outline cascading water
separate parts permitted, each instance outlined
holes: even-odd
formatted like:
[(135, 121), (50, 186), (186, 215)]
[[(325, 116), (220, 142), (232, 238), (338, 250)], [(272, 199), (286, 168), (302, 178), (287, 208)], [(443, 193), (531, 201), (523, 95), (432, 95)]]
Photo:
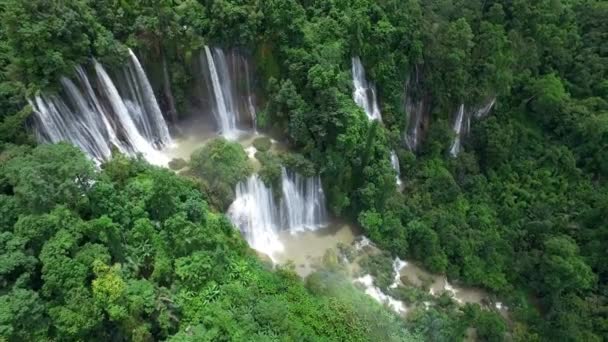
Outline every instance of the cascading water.
[(430, 98), (424, 94), (424, 92), (421, 88), (421, 81), (418, 66), (416, 66), (414, 70), (414, 78), (410, 80), (409, 76), (405, 86), (404, 96), (405, 100), (405, 110), (408, 116), (408, 127), (404, 139), (407, 146), (411, 151), (415, 152), (419, 145), (422, 137), (421, 130), (428, 124), (430, 104)]
[(169, 159), (153, 148), (153, 142), (148, 141), (139, 131), (132, 117), (133, 113), (129, 111), (112, 80), (101, 64), (94, 60), (94, 66), (99, 79), (101, 90), (107, 99), (122, 129), (128, 145), (135, 153), (142, 153), (147, 160), (154, 164), (161, 165), (166, 165)]
[(130, 58), (130, 63), (124, 69), (125, 76), (130, 93), (130, 98), (136, 102), (128, 100), (124, 101), (135, 119), (140, 131), (148, 141), (154, 142), (156, 147), (161, 148), (170, 145), (172, 141), (168, 128), (156, 99), (151, 85), (141, 64), (132, 50), (129, 48)]
[(496, 102), (496, 97), (492, 97), (487, 103), (477, 110), (474, 114), (475, 118), (482, 118), (488, 115), (489, 113), (492, 109)]
[(315, 230), (326, 225), (327, 217), (325, 206), (325, 199), (319, 177), (304, 177), (282, 169), (282, 198), (279, 205), (275, 204), (272, 189), (266, 186), (258, 175), (252, 175), (245, 181), (238, 184), (236, 190), (236, 198), (228, 210), (228, 214), (232, 222), (239, 228), (251, 247), (266, 254), (272, 258), (276, 253), (280, 253), (284, 248), (278, 237), (280, 231), (298, 232), (304, 230)]
[(354, 100), (365, 112), (370, 120), (375, 120), (382, 121), (381, 114), (378, 104), (376, 94), (376, 90), (375, 86), (367, 81), (364, 68), (359, 57), (352, 57), (352, 70), (354, 90), (353, 95)]
[(39, 141), (49, 143), (56, 143), (62, 141), (69, 141), (96, 160), (103, 160), (107, 158), (111, 155), (111, 151), (101, 131), (100, 125), (88, 126), (85, 118), (80, 117), (70, 110), (70, 109), (61, 98), (53, 95), (47, 96), (39, 94), (35, 96), (34, 100), (30, 100), (30, 104), (34, 110), (34, 116), (36, 132)]
[(396, 172), (397, 173), (396, 180), (397, 185), (400, 186), (402, 182), (401, 183), (401, 178), (400, 165), (398, 157), (395, 151), (391, 149), (390, 156), (391, 164), (393, 168)]
[[(118, 149), (121, 153), (125, 153), (126, 149), (118, 138), (114, 129), (110, 122), (111, 120), (104, 111), (93, 89), (86, 73), (82, 67), (76, 67), (77, 77), (86, 94), (86, 100), (81, 96), (79, 91), (76, 86), (71, 87), (72, 91), (68, 86), (68, 91), (77, 104), (77, 110), (85, 116), (88, 120), (87, 127), (95, 127), (99, 126), (99, 119), (102, 125), (98, 129), (107, 134), (107, 138), (105, 142), (108, 146), (113, 146)], [(101, 146), (104, 144), (104, 139), (96, 139), (96, 145)], [(109, 158), (110, 154), (105, 157)]]
[(288, 228), (292, 232), (307, 230), (314, 230), (325, 225), (327, 221), (327, 214), (325, 206), (325, 198), (319, 177), (304, 177), (294, 172), (289, 172), (284, 168), (282, 168), (282, 202), (281, 213), (283, 226)]
[[(352, 58), (352, 70), (354, 90), (353, 97), (355, 103), (363, 109), (367, 115), (369, 120), (373, 121), (374, 120), (382, 121), (381, 113), (378, 104), (375, 86), (366, 79), (365, 70), (359, 57), (356, 56)], [(397, 185), (401, 184), (400, 178), (399, 161), (395, 152), (391, 150), (391, 164), (397, 173)]]
[[(170, 143), (171, 138), (155, 98), (143, 69), (132, 71), (134, 77), (130, 81), (130, 86), (139, 90), (133, 92), (131, 99), (121, 96), (109, 75), (98, 61), (93, 61), (98, 86), (96, 91), (83, 67), (77, 67), (75, 81), (62, 77), (60, 81), (63, 89), (57, 94), (50, 95), (39, 93), (30, 102), (34, 110), (34, 130), (40, 141), (50, 143), (65, 141), (70, 142), (81, 149), (97, 162), (108, 160), (111, 156), (112, 147), (125, 154), (142, 153), (150, 162), (161, 165), (166, 164), (167, 160), (160, 152), (154, 149), (153, 145), (160, 147)], [(142, 67), (132, 53), (131, 60), (136, 69)], [(137, 119), (140, 123), (144, 123), (147, 128), (136, 126)], [(149, 134), (144, 134), (147, 129)]]
[(207, 104), (216, 121), (218, 131), (227, 138), (236, 139), (242, 131), (251, 130), (255, 132), (256, 124), (256, 102), (252, 84), (253, 73), (247, 59), (233, 50), (226, 53), (221, 49), (205, 46), (199, 58), (200, 67), (202, 71), (200, 81), (201, 89), (206, 90), (201, 93), (203, 102)]
[(236, 188), (236, 199), (231, 205), (228, 211), (228, 215), (233, 223), (240, 228), (243, 235), (253, 249), (263, 252), (272, 258), (274, 254), (283, 251), (283, 246), (278, 238), (279, 226), (279, 214), (274, 201), (272, 190), (265, 185), (258, 175), (252, 175), (245, 181), (238, 184)]
[(244, 66), (245, 71), (244, 69), (246, 80), (247, 104), (247, 109), (248, 109), (252, 124), (254, 132), (257, 132), (257, 116), (256, 109), (254, 103), (254, 98), (251, 86), (250, 74), (249, 65), (246, 59), (242, 56), (242, 62)]
[(461, 104), (458, 110), (453, 128), (455, 135), (454, 140), (450, 149), (450, 153), (454, 158), (459, 154), (461, 147), (461, 135), (463, 128), (464, 117), (465, 113), (464, 104)]
[(406, 99), (406, 111), (410, 117), (408, 129), (405, 140), (408, 147), (411, 151), (415, 151), (417, 148), (420, 140), (419, 137), (419, 129), (421, 121), (423, 116), (424, 106), (424, 102), (422, 101), (415, 102), (408, 96)]
[(455, 158), (460, 152), (463, 137), (470, 133), (471, 118), (477, 118), (479, 119), (485, 117), (492, 109), (496, 101), (496, 97), (493, 97), (484, 104), (471, 111), (465, 111), (465, 106), (461, 103), (456, 116), (456, 120), (454, 124), (453, 130), (456, 135), (450, 149), (450, 154)]
[[(229, 76), (224, 54), (221, 49), (216, 49), (212, 52), (208, 46), (204, 47), (210, 78), (211, 78), (213, 93), (215, 100), (216, 107), (215, 114), (221, 134), (227, 138), (235, 138), (238, 134), (236, 123), (237, 117), (236, 107), (233, 101), (231, 86), (231, 82)], [(214, 51), (217, 57), (217, 67), (216, 64), (216, 58), (214, 58)], [(221, 73), (222, 78), (219, 77)]]

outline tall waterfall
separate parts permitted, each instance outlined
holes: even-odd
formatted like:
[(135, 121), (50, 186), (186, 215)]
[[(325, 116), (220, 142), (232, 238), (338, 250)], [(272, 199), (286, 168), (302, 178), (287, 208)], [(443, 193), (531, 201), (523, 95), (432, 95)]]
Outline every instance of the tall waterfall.
[(126, 79), (130, 93), (130, 97), (136, 101), (136, 104), (129, 100), (124, 101), (134, 115), (139, 129), (149, 142), (151, 141), (160, 148), (170, 145), (172, 141), (169, 132), (168, 127), (157, 102), (151, 85), (141, 64), (132, 50), (129, 49), (131, 64), (124, 68)]
[(325, 198), (319, 177), (303, 177), (296, 173), (290, 172), (283, 168), (281, 181), (282, 189), (282, 196), (279, 206), (275, 204), (272, 189), (267, 187), (257, 175), (252, 175), (245, 181), (238, 184), (236, 188), (236, 198), (228, 210), (228, 214), (232, 222), (238, 226), (251, 247), (270, 256), (283, 250), (283, 246), (278, 235), (280, 231), (288, 231), (293, 233), (305, 230), (315, 230), (326, 225), (327, 221), (327, 214), (325, 206)]
[[(215, 115), (218, 122), (221, 134), (227, 137), (234, 137), (236, 133), (236, 116), (237, 114), (234, 110), (232, 99), (233, 99), (229, 82), (221, 82), (219, 74), (217, 70), (215, 60), (209, 47), (205, 46), (205, 52), (207, 59), (209, 69), (209, 73), (212, 81), (213, 91), (217, 107)], [(216, 52), (218, 55), (218, 61), (222, 68), (225, 76), (227, 72), (227, 68), (225, 65), (225, 59), (222, 51), (218, 49)]]
[(152, 163), (160, 165), (164, 165), (168, 163), (168, 158), (153, 147), (154, 141), (148, 141), (137, 128), (133, 116), (144, 113), (142, 107), (135, 111), (129, 111), (121, 97), (116, 87), (102, 65), (96, 61), (93, 62), (99, 79), (101, 90), (107, 98), (120, 126), (124, 132), (124, 136), (128, 144), (134, 152), (143, 154), (146, 159)]
[(255, 103), (255, 98), (252, 91), (250, 66), (246, 59), (232, 51), (227, 54), (221, 49), (204, 46), (204, 52), (200, 56), (200, 66), (203, 73), (203, 80), (211, 98), (211, 110), (216, 121), (220, 133), (227, 138), (232, 139), (238, 137), (241, 129), (255, 129), (256, 114)]
[(370, 120), (377, 120), (382, 121), (381, 114), (378, 104), (375, 86), (367, 81), (364, 68), (359, 57), (352, 57), (352, 72), (354, 89), (353, 96), (354, 100), (365, 112)]
[(424, 101), (420, 101), (414, 102), (410, 97), (406, 97), (406, 111), (409, 116), (409, 124), (408, 129), (405, 140), (407, 145), (410, 150), (415, 151), (417, 148), (420, 141), (420, 136), (419, 132), (420, 126), (424, 111)]
[(450, 149), (450, 154), (455, 157), (459, 154), (461, 147), (461, 135), (463, 128), (464, 117), (465, 113), (465, 109), (464, 104), (461, 104), (457, 112), (455, 122), (453, 128), (455, 135), (454, 140)]
[(283, 251), (283, 246), (279, 240), (278, 233), (280, 228), (279, 224), (277, 208), (273, 196), (272, 190), (266, 186), (257, 174), (251, 176), (245, 181), (238, 184), (236, 188), (236, 198), (229, 208), (228, 213), (231, 221), (240, 228), (241, 232), (252, 248), (267, 254), (271, 257), (275, 253)]
[(327, 220), (327, 214), (325, 206), (325, 198), (320, 179), (320, 177), (304, 177), (294, 172), (289, 172), (284, 168), (282, 168), (282, 196), (281, 217), (282, 225), (293, 232), (308, 230), (314, 230), (326, 224)]
[[(356, 56), (352, 58), (352, 70), (354, 90), (353, 95), (355, 103), (363, 109), (367, 115), (369, 120), (377, 120), (382, 122), (382, 118), (377, 99), (375, 86), (366, 79), (365, 70), (359, 57)], [(391, 163), (393, 167), (399, 175), (399, 163), (398, 158), (395, 152), (391, 150)], [(397, 176), (397, 184), (400, 185), (401, 183), (399, 176)]]
[(70, 142), (81, 149), (97, 162), (109, 160), (112, 148), (130, 155), (141, 153), (152, 163), (164, 166), (169, 160), (156, 149), (171, 143), (171, 138), (147, 78), (133, 53), (130, 60), (133, 65), (128, 65), (125, 72), (134, 75), (127, 83), (134, 90), (121, 96), (115, 84), (103, 66), (94, 60), (95, 83), (91, 82), (85, 70), (81, 67), (77, 67), (75, 81), (61, 77), (61, 91), (57, 94), (38, 93), (30, 102), (34, 110), (34, 130), (41, 142), (54, 143), (62, 141)]
[(418, 147), (422, 137), (421, 131), (428, 122), (429, 117), (430, 101), (427, 96), (418, 94), (418, 93), (422, 92), (420, 83), (421, 83), (417, 65), (414, 71), (414, 78), (412, 79), (408, 77), (405, 87), (405, 109), (408, 116), (408, 128), (404, 139), (406, 144), (411, 151), (416, 151)]

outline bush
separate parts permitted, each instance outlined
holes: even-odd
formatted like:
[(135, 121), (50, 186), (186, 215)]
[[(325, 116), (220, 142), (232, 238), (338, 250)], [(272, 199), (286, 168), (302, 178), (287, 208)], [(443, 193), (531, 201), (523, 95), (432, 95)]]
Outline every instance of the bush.
[(257, 152), (255, 158), (260, 161), (261, 167), (258, 173), (261, 178), (266, 185), (270, 187), (276, 192), (280, 192), (281, 169), (281, 165), (280, 160), (277, 156), (269, 152)]
[(245, 179), (251, 173), (252, 169), (246, 153), (241, 145), (234, 142), (230, 142), (223, 138), (217, 138), (208, 143), (208, 144), (192, 153), (190, 164), (194, 174), (211, 184), (224, 183), (234, 187), (239, 182)]
[(253, 142), (253, 145), (257, 150), (261, 152), (265, 152), (269, 151), (272, 145), (271, 139), (267, 137), (258, 137), (260, 138), (256, 138)]
[(294, 153), (286, 153), (281, 156), (282, 160), (282, 164), (289, 169), (294, 171), (306, 177), (311, 177), (316, 175), (316, 170), (314, 164), (309, 160), (300, 154)]
[(175, 171), (181, 170), (187, 166), (187, 162), (182, 158), (173, 158), (169, 163), (169, 168)]
[(220, 208), (227, 208), (234, 198), (234, 189), (239, 182), (245, 180), (252, 171), (252, 167), (249, 162), (248, 156), (241, 145), (237, 143), (228, 141), (223, 138), (218, 138), (213, 140), (203, 147), (195, 151), (191, 156), (190, 166), (192, 175), (201, 179), (203, 183), (203, 190), (211, 197), (210, 202)]

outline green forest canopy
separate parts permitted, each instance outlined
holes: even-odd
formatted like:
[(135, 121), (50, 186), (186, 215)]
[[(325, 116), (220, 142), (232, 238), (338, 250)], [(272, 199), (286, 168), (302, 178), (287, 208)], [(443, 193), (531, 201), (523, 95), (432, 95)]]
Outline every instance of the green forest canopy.
[[(77, 152), (65, 147), (29, 150), (34, 141), (23, 128), (30, 113), (25, 99), (39, 89), (52, 90), (60, 75), (70, 75), (74, 67), (94, 57), (110, 65), (119, 65), (128, 46), (145, 51), (151, 61), (165, 60), (170, 66), (170, 82), (176, 96), (179, 113), (183, 113), (189, 79), (186, 63), (204, 44), (243, 48), (254, 56), (266, 105), (258, 123), (283, 134), (294, 148), (317, 166), (325, 182), (331, 212), (358, 221), (370, 238), (393, 254), (418, 260), (432, 271), (443, 272), (465, 284), (482, 286), (507, 299), (513, 319), (512, 334), (516, 340), (602, 340), (608, 338), (606, 295), (608, 216), (608, 47), (608, 2), (589, 0), (465, 0), (333, 0), (107, 1), (7, 1), (0, 3), (0, 114), (2, 221), (3, 250), (16, 254), (16, 265), (2, 266), (2, 300), (20, 300), (32, 304), (13, 303), (1, 306), (2, 334), (37, 333), (57, 338), (111, 333), (165, 338), (180, 330), (162, 299), (157, 314), (120, 306), (107, 286), (126, 296), (131, 281), (156, 282), (176, 296), (170, 285), (179, 281), (178, 288), (199, 285), (192, 295), (200, 297), (212, 280), (179, 279), (179, 258), (199, 258), (200, 267), (223, 267), (214, 255), (164, 255), (156, 266), (156, 255), (143, 257), (143, 269), (128, 270), (125, 249), (137, 246), (137, 229), (173, 234), (166, 222), (174, 216), (173, 228), (181, 231), (193, 223), (183, 211), (188, 196), (164, 199), (156, 204), (140, 203), (156, 185), (156, 177), (178, 178), (120, 158), (98, 175)], [(416, 154), (405, 149), (402, 138), (409, 122), (403, 105), (405, 81), (414, 74), (420, 78), (417, 94), (431, 99), (430, 125)], [(359, 54), (378, 89), (385, 125), (371, 124), (351, 99), (350, 57)], [(494, 95), (499, 101), (491, 117), (474, 122), (463, 152), (453, 159), (447, 154), (453, 135), (449, 129), (450, 115), (459, 104), (476, 105)], [(388, 154), (392, 148), (399, 154), (405, 184), (403, 193), (396, 192)], [(99, 219), (129, 237), (113, 247), (109, 237), (97, 237)], [(220, 230), (229, 237), (230, 224), (211, 212), (210, 231)], [(241, 239), (228, 240), (208, 238), (214, 249), (227, 249), (234, 242), (246, 251)], [(338, 337), (337, 326), (302, 336)], [(222, 321), (204, 322), (207, 333), (231, 321), (224, 315)], [(62, 275), (44, 276), (54, 262), (65, 265)], [(106, 184), (99, 201), (91, 201), (89, 192)], [(59, 159), (78, 170), (76, 179), (69, 168), (52, 167)], [(115, 326), (104, 330), (93, 317), (101, 317)], [(111, 179), (91, 185), (85, 181), (92, 176)], [(254, 293), (226, 300), (252, 300)], [(446, 338), (422, 331), (428, 340)], [(302, 288), (293, 278), (287, 287)], [(285, 332), (273, 326), (272, 333), (282, 336)], [(95, 207), (123, 203), (120, 208)], [(282, 277), (265, 271), (263, 277)], [(154, 251), (163, 249), (150, 240)], [(75, 294), (60, 293), (76, 287)], [(79, 305), (89, 299), (96, 305)], [(6, 335), (15, 340), (26, 336)]]

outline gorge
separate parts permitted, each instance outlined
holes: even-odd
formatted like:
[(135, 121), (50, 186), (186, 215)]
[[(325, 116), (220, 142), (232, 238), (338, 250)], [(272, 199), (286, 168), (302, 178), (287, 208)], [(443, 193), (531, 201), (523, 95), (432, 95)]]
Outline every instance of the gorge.
[(608, 213), (608, 55), (604, 46), (608, 31), (608, 4), (594, 0), (484, 1), (470, 0), (208, 1), (4, 0), (0, 10), (0, 340), (13, 341), (533, 341), (607, 341), (608, 297), (607, 237)]
[[(133, 51), (129, 50), (129, 60), (113, 79), (101, 64), (93, 59), (93, 84), (84, 67), (76, 68), (78, 84), (64, 77), (60, 80), (64, 90), (57, 95), (38, 94), (32, 102), (36, 113), (36, 131), (42, 142), (70, 141), (99, 163), (109, 160), (113, 148), (128, 155), (140, 153), (151, 163), (166, 166), (170, 158), (181, 157), (186, 150), (190, 152), (217, 136), (238, 141), (248, 151), (249, 159), (256, 160), (257, 149), (250, 142), (260, 136), (255, 128), (256, 112), (249, 61), (233, 51), (227, 54), (220, 48), (205, 46), (199, 55), (200, 75), (193, 80), (203, 96), (197, 102), (210, 105), (200, 111), (211, 115), (215, 133), (208, 132), (201, 134), (196, 125), (190, 130), (180, 129), (181, 135), (172, 138), (147, 75)], [(296, 261), (296, 271), (304, 278), (317, 268), (328, 251), (351, 245), (360, 253), (356, 259), (344, 263), (353, 283), (363, 287), (364, 292), (400, 315), (406, 315), (410, 306), (423, 303), (405, 303), (386, 293), (405, 285), (399, 279), (410, 270), (419, 270), (414, 265), (396, 258), (391, 261), (395, 280), (389, 288), (383, 289), (376, 285), (376, 276), (361, 274), (359, 262), (384, 252), (376, 247), (354, 227), (330, 217), (320, 175), (305, 177), (282, 166), (278, 191), (267, 185), (256, 172), (235, 186), (235, 198), (227, 210), (227, 215), (251, 247), (279, 264)], [(381, 112), (374, 85), (366, 79), (364, 68), (359, 57), (352, 57), (353, 101), (363, 109), (368, 119), (382, 123)], [(477, 293), (472, 302), (483, 304), (479, 298), (489, 301), (490, 296), (477, 289), (454, 289), (445, 281), (445, 285), (436, 285), (429, 289), (431, 296), (466, 291)], [(395, 151), (391, 150), (388, 158), (395, 172), (398, 187), (402, 185), (399, 160)], [(465, 110), (461, 105), (454, 128), (459, 139)], [(476, 117), (485, 116), (493, 104), (493, 102), (474, 113)], [(441, 282), (442, 276), (429, 274), (421, 270), (427, 278), (436, 278), (435, 282)], [(460, 146), (457, 139), (449, 152), (455, 155)], [(454, 298), (460, 303), (470, 302), (467, 296)], [(423, 287), (419, 279), (415, 277), (410, 279), (416, 286)], [(180, 147), (181, 142), (189, 140), (186, 146)], [(195, 139), (183, 135), (184, 130)], [(430, 305), (432, 299), (428, 299), (424, 305)], [(414, 143), (415, 137), (405, 140)]]

